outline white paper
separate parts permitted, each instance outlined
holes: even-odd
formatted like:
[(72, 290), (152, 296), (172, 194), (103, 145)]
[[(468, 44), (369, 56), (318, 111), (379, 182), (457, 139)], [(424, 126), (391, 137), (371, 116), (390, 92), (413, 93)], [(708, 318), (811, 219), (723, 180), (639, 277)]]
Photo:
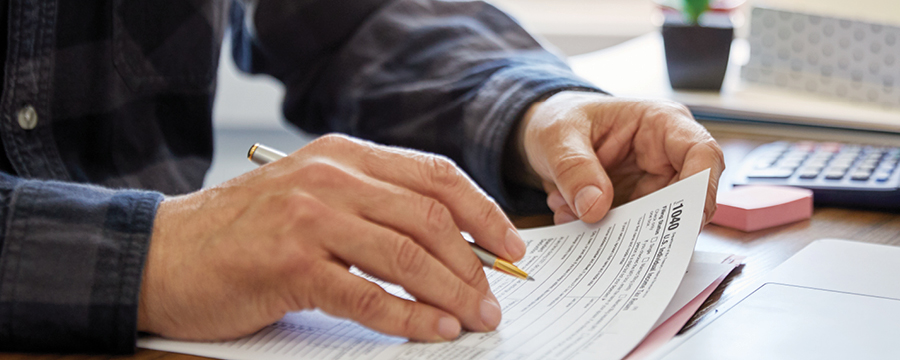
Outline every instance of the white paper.
[(142, 338), (137, 346), (160, 350), (231, 359), (568, 359), (576, 358), (620, 359), (639, 343), (650, 330), (671, 300), (685, 273), (700, 229), (709, 173), (708, 170), (642, 198), (614, 209), (598, 224), (587, 224), (580, 222), (520, 231), (528, 246), (527, 256), (517, 265), (538, 281), (524, 281), (496, 272), (488, 271), (488, 280), (503, 309), (503, 320), (496, 331), (488, 333), (465, 333), (456, 341), (440, 344), (411, 343), (399, 338), (381, 335), (350, 321), (334, 318), (317, 311), (293, 313), (253, 335), (236, 341), (211, 343), (183, 342), (154, 338)]
[[(682, 281), (672, 298), (653, 328), (658, 326), (694, 299), (697, 295), (701, 293), (719, 278), (726, 275), (738, 265), (743, 258), (730, 254), (706, 252), (695, 252)], [(737, 261), (734, 259), (741, 259)]]

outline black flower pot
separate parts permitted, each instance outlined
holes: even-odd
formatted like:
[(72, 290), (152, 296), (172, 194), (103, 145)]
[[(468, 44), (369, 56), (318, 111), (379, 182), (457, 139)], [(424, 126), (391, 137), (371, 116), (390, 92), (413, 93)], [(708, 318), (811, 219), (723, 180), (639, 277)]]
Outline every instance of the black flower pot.
[(690, 25), (668, 22), (663, 25), (662, 29), (669, 79), (673, 89), (720, 90), (728, 63), (731, 45), (734, 34), (733, 26), (710, 26)]

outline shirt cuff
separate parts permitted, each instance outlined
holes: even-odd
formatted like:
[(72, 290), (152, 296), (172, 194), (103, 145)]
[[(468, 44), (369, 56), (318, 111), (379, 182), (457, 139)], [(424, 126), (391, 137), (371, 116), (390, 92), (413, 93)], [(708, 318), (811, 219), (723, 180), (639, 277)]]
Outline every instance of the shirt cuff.
[(483, 87), (468, 109), (466, 119), (478, 119), (479, 124), (467, 126), (467, 138), (474, 139), (474, 145), (464, 151), (465, 160), (475, 180), (509, 213), (515, 215), (530, 215), (549, 212), (546, 202), (546, 195), (543, 191), (519, 184), (514, 181), (506, 181), (503, 176), (503, 161), (507, 143), (516, 126), (531, 104), (557, 92), (568, 90), (604, 92), (585, 80), (579, 78), (563, 66), (542, 64), (512, 67), (495, 73)]
[(143, 269), (153, 228), (156, 210), (164, 195), (156, 192), (129, 190), (111, 190), (93, 186), (51, 181), (20, 180), (16, 185), (9, 199), (0, 270), (0, 345), (5, 350), (28, 351), (132, 353), (136, 342), (137, 310)]

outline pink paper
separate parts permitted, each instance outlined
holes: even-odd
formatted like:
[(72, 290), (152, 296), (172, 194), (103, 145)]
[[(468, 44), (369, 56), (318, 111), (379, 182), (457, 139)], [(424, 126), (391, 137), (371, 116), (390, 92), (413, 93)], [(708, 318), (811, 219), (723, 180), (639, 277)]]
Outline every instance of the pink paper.
[(811, 217), (813, 209), (812, 191), (799, 188), (780, 186), (754, 185), (750, 186), (741, 186), (718, 195), (717, 210), (711, 221), (715, 224), (749, 232), (803, 220)]
[(733, 265), (692, 300), (651, 331), (637, 347), (622, 360), (637, 360), (645, 358), (658, 349), (674, 337), (677, 333), (687, 322), (716, 288), (720, 285), (731, 271), (743, 261), (744, 257), (734, 255), (725, 259), (722, 263), (728, 263)]
[(678, 331), (682, 328), (708, 297), (725, 278), (727, 274), (720, 277), (690, 302), (664, 322), (648, 334), (646, 338), (623, 360), (632, 360), (643, 359), (662, 346), (676, 335)]

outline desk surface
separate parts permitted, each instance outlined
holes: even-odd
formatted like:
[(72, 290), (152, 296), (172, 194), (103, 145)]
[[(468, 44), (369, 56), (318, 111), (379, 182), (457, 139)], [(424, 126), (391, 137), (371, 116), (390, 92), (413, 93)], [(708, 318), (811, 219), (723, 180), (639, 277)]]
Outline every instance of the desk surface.
[[(900, 245), (900, 215), (880, 212), (827, 208), (817, 208), (811, 220), (805, 221), (761, 231), (746, 233), (713, 225), (707, 226), (699, 236), (697, 250), (732, 253), (746, 256), (745, 265), (717, 289), (693, 320), (699, 319), (708, 311), (736, 296), (753, 285), (779, 264), (814, 240), (822, 238), (841, 238), (873, 243)], [(129, 357), (92, 356), (84, 355), (42, 355), (0, 354), (0, 359), (19, 359), (23, 360), (52, 359), (136, 359), (151, 360), (199, 359), (198, 357), (141, 349), (134, 355)], [(742, 158), (755, 146), (772, 139), (760, 138), (749, 140), (739, 138), (733, 135), (713, 133), (725, 150), (726, 165), (736, 168)], [(531, 227), (550, 224), (550, 217), (517, 218), (519, 227)], [(726, 170), (719, 188), (730, 188), (730, 170)]]

